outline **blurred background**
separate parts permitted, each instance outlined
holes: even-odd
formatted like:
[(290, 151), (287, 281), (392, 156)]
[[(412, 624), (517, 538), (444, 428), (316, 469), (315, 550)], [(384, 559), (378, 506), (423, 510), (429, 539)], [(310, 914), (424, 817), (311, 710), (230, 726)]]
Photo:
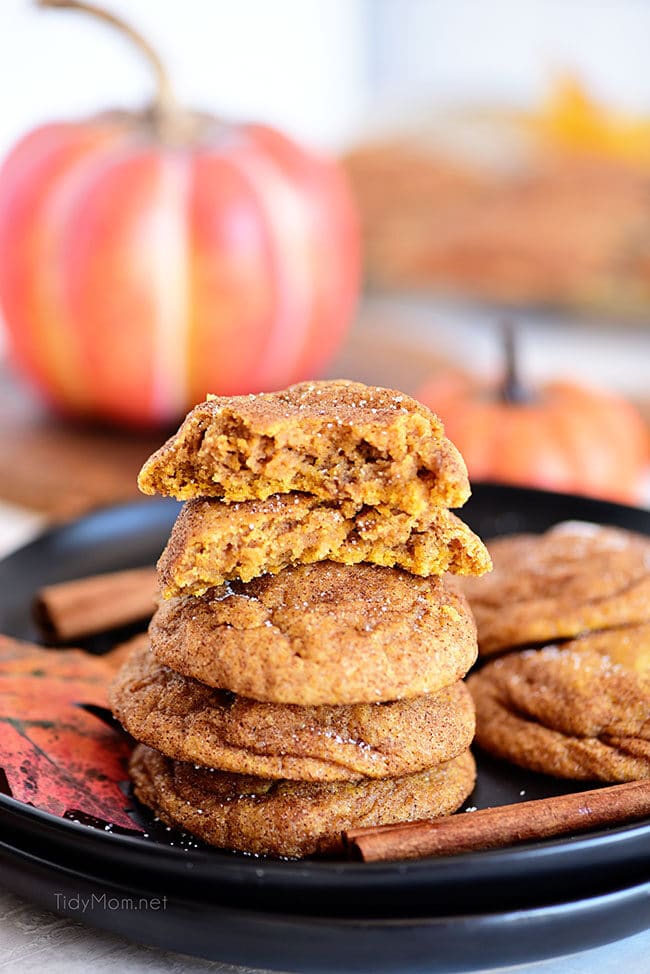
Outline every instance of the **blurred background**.
[[(428, 113), (435, 105), (464, 103), (529, 108), (541, 105), (557, 75), (569, 71), (582, 81), (589, 93), (615, 110), (648, 115), (647, 38), (650, 32), (650, 9), (644, 0), (322, 0), (239, 0), (108, 0), (104, 6), (127, 19), (147, 36), (166, 62), (182, 102), (239, 118), (263, 119), (319, 147), (340, 152), (385, 122), (399, 122), (417, 107)], [(74, 15), (46, 14), (27, 0), (3, 0), (0, 50), (5, 78), (11, 79), (0, 120), (0, 149), (4, 155), (23, 131), (47, 119), (85, 115), (117, 105), (139, 108), (152, 84), (145, 65), (125, 51), (122, 40), (91, 21)]]
[[(650, 6), (643, 0), (243, 0), (105, 0), (104, 6), (142, 34), (163, 62), (178, 106), (234, 123), (226, 126), (193, 119), (163, 130), (160, 113), (109, 121), (120, 130), (98, 149), (96, 114), (120, 108), (139, 113), (156, 97), (155, 72), (131, 41), (93, 15), (5, 0), (0, 11), (0, 70), (4, 76), (0, 136), (0, 306), (4, 320), (0, 382), (0, 493), (11, 529), (23, 536), (45, 519), (68, 517), (98, 504), (132, 497), (138, 464), (185, 410), (209, 391), (229, 394), (276, 387), (312, 375), (337, 375), (394, 386), (419, 395), (440, 412), (476, 479), (508, 480), (650, 504), (647, 474), (650, 358)], [(26, 133), (57, 120), (83, 120), (84, 138), (92, 128), (92, 164), (72, 151), (68, 129), (16, 146)], [(270, 285), (256, 269), (253, 235), (261, 227), (275, 263)], [(250, 120), (265, 123), (291, 141), (281, 147), (241, 126)], [(197, 358), (222, 364), (188, 377), (179, 372)], [(338, 168), (320, 171), (303, 153), (327, 154)], [(200, 192), (174, 182), (179, 157)], [(248, 179), (248, 189), (223, 189), (233, 168)], [(212, 176), (197, 176), (195, 161), (218, 156)], [(259, 208), (259, 228), (250, 226), (250, 192)], [(178, 193), (189, 206), (189, 223), (178, 219)], [(537, 462), (522, 443), (539, 442)], [(200, 276), (179, 273), (186, 261)]]

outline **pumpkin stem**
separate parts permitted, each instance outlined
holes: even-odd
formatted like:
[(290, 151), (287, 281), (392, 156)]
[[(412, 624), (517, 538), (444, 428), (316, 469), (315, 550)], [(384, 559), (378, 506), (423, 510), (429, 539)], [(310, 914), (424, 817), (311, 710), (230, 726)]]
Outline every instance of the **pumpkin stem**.
[(510, 319), (505, 319), (501, 325), (501, 336), (505, 366), (504, 378), (500, 387), (500, 398), (502, 402), (517, 404), (525, 403), (530, 401), (530, 395), (521, 382), (519, 376), (516, 341), (515, 334), (516, 328), (514, 322)]
[(130, 39), (148, 61), (153, 70), (156, 80), (156, 94), (152, 109), (152, 115), (159, 130), (167, 130), (169, 121), (179, 115), (177, 103), (172, 91), (167, 71), (157, 53), (146, 39), (136, 30), (116, 15), (100, 6), (81, 0), (36, 0), (36, 4), (42, 8), (65, 9), (80, 11), (113, 26), (124, 36)]

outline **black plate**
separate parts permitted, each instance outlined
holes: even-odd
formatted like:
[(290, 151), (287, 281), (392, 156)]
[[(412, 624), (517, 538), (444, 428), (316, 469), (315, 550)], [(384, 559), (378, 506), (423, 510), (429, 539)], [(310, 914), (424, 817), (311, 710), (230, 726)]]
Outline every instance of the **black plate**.
[[(650, 896), (650, 822), (565, 839), (488, 852), (405, 863), (374, 864), (276, 861), (198, 847), (153, 827), (148, 839), (113, 834), (56, 818), (0, 795), (0, 863), (6, 883), (45, 906), (139, 940), (215, 959), (284, 970), (468, 970), (547, 957), (600, 944), (648, 927)], [(112, 508), (50, 532), (0, 563), (0, 631), (24, 638), (36, 638), (29, 610), (33, 592), (40, 585), (62, 579), (149, 563), (159, 555), (179, 507), (173, 502), (157, 500)], [(519, 531), (539, 531), (562, 519), (576, 518), (614, 524), (650, 534), (650, 513), (592, 500), (482, 484), (464, 510), (464, 518), (484, 537)], [(576, 784), (527, 773), (479, 754), (479, 784), (468, 803), (481, 807), (575, 790)], [(167, 897), (164, 911), (150, 901), (138, 910), (119, 902), (123, 896)], [(89, 642), (88, 649), (101, 652), (109, 643), (104, 639)], [(90, 907), (74, 897), (92, 897)]]

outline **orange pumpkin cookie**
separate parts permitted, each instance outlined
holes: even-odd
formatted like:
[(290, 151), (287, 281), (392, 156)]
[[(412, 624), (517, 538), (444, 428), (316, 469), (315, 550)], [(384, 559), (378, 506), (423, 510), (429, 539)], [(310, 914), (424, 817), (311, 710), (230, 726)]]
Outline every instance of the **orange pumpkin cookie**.
[(650, 777), (650, 623), (590, 634), (562, 645), (510, 654), (487, 664), (467, 681), (477, 708), (477, 742), (490, 753), (530, 769), (565, 778), (623, 781)]
[(111, 686), (110, 697), (113, 712), (133, 737), (175, 759), (233, 772), (267, 777), (307, 780), (352, 780), (366, 776), (373, 778), (394, 777), (419, 771), (450, 759), (470, 747), (474, 732), (474, 707), (469, 692), (462, 681), (428, 696), (386, 703), (309, 707), (262, 703), (211, 688), (176, 673), (154, 660), (144, 635)]
[(449, 814), (459, 807), (472, 790), (475, 779), (475, 764), (469, 751), (435, 768), (403, 777), (343, 783), (272, 780), (198, 768), (193, 765), (174, 761), (143, 745), (138, 745), (131, 758), (130, 771), (136, 796), (168, 824), (188, 831), (212, 845), (259, 854), (295, 857), (341, 851), (341, 831), (356, 827), (382, 825)]
[(214, 500), (192, 500), (184, 506), (175, 524), (168, 544), (157, 566), (164, 597), (186, 594), (202, 595), (207, 589), (233, 579), (247, 581), (266, 573), (276, 573), (291, 565), (330, 560), (350, 565), (365, 562), (391, 567), (396, 566), (422, 576), (439, 575), (445, 572), (479, 574), (489, 570), (491, 562), (484, 544), (460, 519), (444, 508), (435, 508), (421, 518), (385, 508), (363, 508), (353, 516), (347, 518), (336, 505), (324, 504), (308, 494), (283, 494), (260, 500), (227, 504)]
[(217, 497), (232, 501), (264, 499), (275, 493), (306, 492), (324, 501), (351, 502), (352, 513), (364, 505), (383, 505), (418, 516), (432, 505), (461, 506), (470, 494), (465, 465), (458, 451), (445, 436), (442, 424), (426, 407), (401, 392), (340, 380), (297, 384), (281, 392), (226, 398), (212, 397), (191, 411), (176, 434), (144, 463), (138, 482), (143, 493), (160, 493), (178, 498)]
[(465, 674), (476, 658), (476, 630), (466, 600), (441, 577), (419, 578), (398, 570), (365, 564), (346, 566), (328, 561), (286, 569), (277, 575), (266, 575), (247, 583), (232, 582), (197, 597), (185, 596), (161, 602), (149, 628), (153, 653), (162, 664), (209, 685), (263, 701), (306, 706), (371, 702), (420, 696), (453, 684)]
[(650, 538), (620, 529), (579, 522), (566, 522), (541, 535), (514, 535), (487, 543), (494, 565), (493, 572), (481, 579), (462, 578), (459, 582), (471, 605), (477, 624), (481, 655), (489, 655), (514, 647), (537, 644), (574, 637), (583, 632), (603, 629), (650, 620)]

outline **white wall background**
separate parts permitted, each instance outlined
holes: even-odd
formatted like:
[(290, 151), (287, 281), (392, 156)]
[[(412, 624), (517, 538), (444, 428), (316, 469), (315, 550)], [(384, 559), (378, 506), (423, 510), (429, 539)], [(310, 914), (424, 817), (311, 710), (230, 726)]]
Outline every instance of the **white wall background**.
[[(355, 124), (364, 99), (366, 67), (363, 60), (365, 12), (365, 0), (96, 0), (132, 23), (154, 44), (168, 66), (180, 99), (189, 105), (224, 114), (264, 120), (279, 124), (317, 146), (337, 147)], [(73, 11), (39, 10), (28, 0), (0, 0), (0, 156), (22, 132), (43, 119), (80, 116), (111, 107), (138, 107), (152, 90), (149, 72), (140, 58), (114, 30)]]
[(375, 30), (372, 64), (376, 92), (385, 98), (412, 97), (415, 93), (434, 92), (440, 100), (459, 99), (520, 103), (539, 100), (546, 92), (550, 77), (567, 68), (577, 72), (599, 99), (650, 115), (650, 2), (646, 0), (373, 0), (369, 4), (381, 16), (381, 28)]
[[(337, 149), (353, 139), (363, 119), (375, 124), (385, 114), (395, 116), (395, 106), (430, 99), (506, 100), (517, 104), (541, 98), (554, 71), (574, 67), (598, 96), (613, 103), (650, 112), (650, 0), (102, 0), (109, 8), (131, 20), (159, 49), (169, 67), (179, 95), (186, 103), (230, 115), (260, 118), (282, 126), (316, 146)], [(151, 90), (149, 73), (138, 57), (113, 31), (72, 12), (39, 10), (28, 0), (0, 0), (0, 157), (23, 131), (47, 118), (76, 116), (115, 106), (138, 106)]]

